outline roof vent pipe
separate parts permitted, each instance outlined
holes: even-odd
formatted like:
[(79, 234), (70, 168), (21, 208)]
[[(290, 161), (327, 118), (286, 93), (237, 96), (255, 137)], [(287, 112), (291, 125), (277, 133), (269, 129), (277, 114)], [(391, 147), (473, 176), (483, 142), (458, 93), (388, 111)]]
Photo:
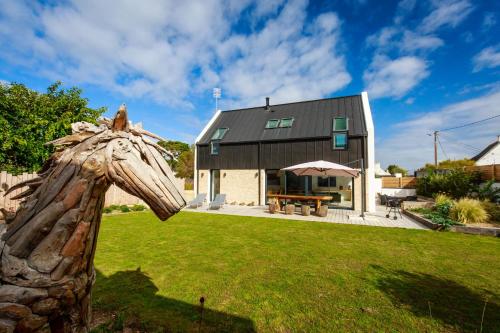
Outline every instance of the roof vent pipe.
[(270, 98), (268, 97), (266, 97), (266, 105), (265, 107), (266, 111), (270, 111)]

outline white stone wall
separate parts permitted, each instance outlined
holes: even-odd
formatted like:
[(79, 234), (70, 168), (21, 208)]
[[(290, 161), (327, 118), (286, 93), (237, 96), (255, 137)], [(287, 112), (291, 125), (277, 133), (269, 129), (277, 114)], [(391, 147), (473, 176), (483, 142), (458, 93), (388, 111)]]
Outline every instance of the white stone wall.
[(238, 204), (242, 203), (247, 204), (253, 203), (255, 205), (259, 204), (258, 169), (248, 169), (246, 170), (221, 170), (221, 186), (220, 191), (227, 195), (226, 199), (228, 203), (236, 202)]

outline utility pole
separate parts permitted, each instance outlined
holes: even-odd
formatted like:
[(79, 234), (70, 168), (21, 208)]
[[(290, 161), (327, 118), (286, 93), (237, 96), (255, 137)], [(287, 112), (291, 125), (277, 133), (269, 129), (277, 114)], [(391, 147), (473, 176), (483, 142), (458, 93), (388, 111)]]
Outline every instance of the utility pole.
[(434, 131), (434, 164), (436, 168), (438, 164), (437, 145), (438, 141), (437, 142), (438, 133), (439, 133), (438, 131)]

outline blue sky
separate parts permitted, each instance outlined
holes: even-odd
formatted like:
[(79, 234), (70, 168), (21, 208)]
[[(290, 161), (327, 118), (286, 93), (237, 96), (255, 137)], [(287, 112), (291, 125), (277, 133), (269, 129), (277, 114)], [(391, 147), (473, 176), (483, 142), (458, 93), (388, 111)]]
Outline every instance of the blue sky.
[[(102, 0), (42, 1), (0, 0), (0, 80), (20, 82), (40, 91), (56, 80), (81, 87), (92, 106), (106, 106), (110, 117), (122, 102), (126, 103), (132, 120), (143, 122), (144, 127), (167, 138), (192, 142), (214, 112), (213, 87), (222, 87), (221, 109), (262, 105), (266, 96), (271, 96), (271, 104), (368, 92), (376, 127), (376, 159), (384, 166), (394, 163), (413, 169), (433, 160), (432, 131), (478, 120), (500, 113), (500, 2), (459, 0), (429, 1), (404, 0), (400, 1), (351, 0), (327, 1), (239, 0), (169, 1), (106, 1)], [(474, 155), (500, 134), (500, 117), (478, 125), (442, 133), (440, 158), (460, 158)]]

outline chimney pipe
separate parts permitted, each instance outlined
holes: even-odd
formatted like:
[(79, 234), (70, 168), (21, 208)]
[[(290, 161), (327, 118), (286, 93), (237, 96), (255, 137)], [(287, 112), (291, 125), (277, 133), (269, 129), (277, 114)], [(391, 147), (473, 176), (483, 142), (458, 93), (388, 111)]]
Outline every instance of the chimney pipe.
[(265, 108), (268, 112), (270, 109), (270, 97), (266, 97), (266, 106)]

